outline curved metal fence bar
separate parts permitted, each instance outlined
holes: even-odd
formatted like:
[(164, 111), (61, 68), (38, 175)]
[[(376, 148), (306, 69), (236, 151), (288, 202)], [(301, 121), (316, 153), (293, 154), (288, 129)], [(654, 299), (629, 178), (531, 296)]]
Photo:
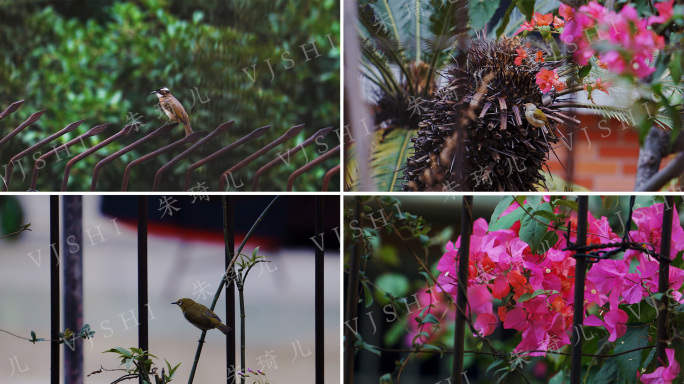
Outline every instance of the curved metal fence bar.
[(339, 173), (340, 169), (340, 165), (337, 165), (331, 169), (325, 174), (321, 191), (325, 193), (328, 189), (329, 184), (331, 179), (333, 175)]
[(3, 184), (2, 191), (8, 191), (8, 188), (12, 172), (13, 172), (15, 163), (19, 162), (21, 168), (20, 160), (29, 154), (37, 150), (50, 142), (63, 135), (76, 129), (84, 120), (81, 120), (70, 124), (66, 127), (54, 134), (34, 145), (21, 152), (13, 157), (8, 163), (6, 169), (5, 177), (5, 181)]
[(120, 157), (150, 140), (169, 132), (173, 128), (179, 124), (177, 123), (167, 123), (151, 133), (129, 145), (105, 158), (96, 164), (93, 174), (91, 184), (90, 191), (95, 191), (96, 189), (99, 173), (102, 167), (112, 161)]
[(340, 153), (340, 144), (338, 146), (330, 150), (326, 153), (293, 172), (290, 176), (287, 184), (286, 191), (291, 191), (293, 187), (294, 182), (297, 177), (335, 155)]
[(36, 122), (43, 114), (45, 110), (33, 113), (28, 119), (16, 128), (2, 139), (0, 141), (0, 148), (20, 132), (30, 125)]
[(258, 182), (261, 175), (268, 170), (276, 166), (280, 161), (286, 161), (282, 159), (285, 157), (289, 160), (290, 156), (300, 151), (314, 143), (319, 137), (324, 137), (335, 127), (328, 127), (319, 130), (313, 135), (309, 138), (300, 144), (293, 148), (289, 150), (284, 154), (279, 156), (275, 159), (269, 163), (261, 167), (256, 173), (253, 179), (252, 191), (257, 191), (258, 186)]
[(269, 125), (258, 128), (247, 135), (199, 161), (191, 165), (187, 171), (183, 189), (185, 191), (189, 191), (193, 172), (198, 168), (239, 146), (247, 142), (260, 137), (264, 135), (271, 126)]
[(98, 134), (104, 131), (111, 123), (106, 123), (94, 127), (85, 133), (79, 136), (68, 142), (57, 147), (43, 155), (35, 162), (30, 189), (30, 190), (35, 191), (39, 170), (38, 164), (41, 161), (45, 162), (47, 158), (57, 154), (61, 150), (66, 150), (78, 142), (90, 137)]
[(65, 168), (61, 190), (62, 192), (66, 191), (67, 186), (70, 173), (70, 169), (77, 163), (83, 159), (94, 153), (105, 146), (117, 140), (123, 136), (128, 135), (134, 127), (140, 123), (135, 123), (125, 127), (120, 131), (103, 141), (89, 149), (76, 156), (68, 162)]
[(8, 116), (17, 110), (22, 106), (25, 101), (21, 100), (13, 103), (2, 112), (0, 114), (0, 120), (1, 120)]
[(199, 148), (203, 146), (212, 139), (217, 136), (223, 135), (230, 128), (234, 122), (233, 120), (222, 124), (213, 131), (193, 145), (177, 156), (161, 167), (156, 174), (155, 177), (152, 190), (157, 192), (162, 175), (172, 166), (188, 156), (193, 152)]
[(175, 142), (161, 148), (155, 151), (141, 157), (129, 163), (124, 172), (121, 191), (126, 191), (131, 171), (133, 168), (142, 163), (158, 156), (175, 148), (175, 147), (195, 141), (207, 134), (207, 131), (196, 131)]
[(269, 151), (276, 146), (288, 139), (295, 137), (303, 128), (305, 124), (301, 124), (291, 128), (284, 134), (280, 137), (274, 141), (248, 157), (232, 167), (223, 173), (219, 179), (219, 191), (224, 191), (225, 182), (228, 178), (228, 176), (247, 165), (256, 159), (260, 157)]

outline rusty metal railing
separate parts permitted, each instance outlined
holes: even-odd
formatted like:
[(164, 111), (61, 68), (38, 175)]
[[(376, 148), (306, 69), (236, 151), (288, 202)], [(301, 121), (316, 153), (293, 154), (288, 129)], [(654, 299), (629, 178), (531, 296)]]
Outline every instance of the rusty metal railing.
[[(51, 150), (43, 154), (39, 150), (70, 132), (75, 131), (85, 120), (80, 120), (73, 123), (21, 151), (12, 157), (6, 167), (2, 184), (2, 191), (9, 191), (13, 171), (18, 167), (24, 175), (22, 182), (26, 179), (22, 160), (31, 154), (34, 161), (29, 190), (35, 192), (40, 171), (52, 157), (61, 160), (58, 152), (66, 152), (67, 157), (72, 157), (65, 166), (60, 191), (66, 191), (72, 167), (77, 163), (94, 154), (112, 143), (137, 133), (140, 123), (129, 124), (112, 135), (101, 140), (94, 146), (87, 149), (85, 139), (103, 134), (110, 124), (100, 124), (64, 143), (53, 145)], [(221, 125), (212, 131), (198, 131), (146, 154), (137, 157), (128, 163), (123, 172), (121, 191), (127, 191), (132, 171), (136, 167), (165, 153), (170, 152), (186, 144), (192, 144), (158, 169), (153, 180), (152, 190), (157, 192), (164, 174), (188, 158), (199, 149), (211, 141), (219, 140), (233, 126), (233, 120)], [(277, 139), (266, 144), (254, 153), (232, 165), (219, 176), (218, 190), (223, 191), (229, 176), (246, 167), (276, 147), (296, 137), (304, 128), (303, 124), (292, 127)], [(227, 154), (244, 143), (259, 139), (272, 127), (270, 125), (256, 129), (203, 159), (190, 164), (181, 190), (190, 191), (194, 190), (190, 186), (193, 173), (197, 168), (220, 159), (224, 162)], [(89, 191), (96, 191), (100, 171), (106, 165), (146, 143), (167, 134), (179, 124), (170, 122), (157, 129), (99, 161), (94, 168)], [(289, 162), (289, 158), (327, 135), (334, 127), (327, 127), (318, 131), (303, 142), (286, 151), (258, 169), (255, 173), (252, 182), (252, 190), (257, 190), (259, 181), (262, 175), (281, 161)], [(306, 164), (297, 170), (289, 177), (287, 189), (292, 191), (294, 180), (303, 173), (308, 172), (339, 153), (339, 146), (310, 161), (305, 152)], [(22, 131), (40, 119), (46, 111), (44, 110), (32, 114), (27, 120), (0, 139), (0, 148), (14, 138)], [(12, 104), (0, 113), (0, 121), (15, 112), (25, 103), (23, 99)], [(321, 191), (327, 191), (332, 176), (339, 173), (339, 165), (329, 170), (322, 182)], [(85, 149), (75, 156), (68, 149), (80, 142)], [(209, 187), (202, 190), (209, 191)]]

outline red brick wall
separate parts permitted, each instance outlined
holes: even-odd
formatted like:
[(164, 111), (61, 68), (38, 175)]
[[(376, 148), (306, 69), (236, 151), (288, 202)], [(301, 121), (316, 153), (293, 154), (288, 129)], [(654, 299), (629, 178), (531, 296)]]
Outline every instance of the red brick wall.
[[(600, 116), (592, 115), (578, 115), (577, 117), (582, 123), (573, 136), (572, 143), (567, 135), (570, 129), (564, 126), (560, 128), (568, 140), (568, 146), (561, 142), (555, 151), (563, 165), (567, 166), (569, 154), (574, 156), (574, 175), (572, 182), (593, 191), (632, 191), (634, 186), (639, 150), (638, 134), (634, 128), (623, 129), (622, 122), (615, 120), (607, 120), (600, 124), (603, 129), (599, 128)], [(552, 153), (548, 164), (552, 174), (569, 181), (569, 176)], [(567, 148), (572, 144), (572, 152)], [(665, 160), (661, 166), (665, 165)]]

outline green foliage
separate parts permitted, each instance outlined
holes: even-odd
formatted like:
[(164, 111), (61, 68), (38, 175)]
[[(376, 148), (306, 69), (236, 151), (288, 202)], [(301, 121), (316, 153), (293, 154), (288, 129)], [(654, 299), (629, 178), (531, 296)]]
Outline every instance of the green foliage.
[[(27, 102), (16, 112), (0, 123), (0, 136), (4, 136), (34, 112), (45, 109), (46, 114), (3, 147), (0, 163), (5, 164), (14, 155), (75, 121), (86, 119), (80, 127), (53, 143), (72, 139), (94, 126), (107, 122), (112, 123), (105, 132), (71, 148), (72, 156), (98, 143), (138, 118), (145, 126), (78, 163), (71, 171), (68, 190), (87, 190), (96, 162), (164, 124), (168, 120), (155, 107), (157, 100), (151, 91), (166, 85), (185, 106), (195, 131), (212, 131), (222, 123), (236, 120), (228, 133), (213, 140), (174, 168), (162, 182), (159, 189), (179, 190), (188, 166), (262, 126), (271, 125), (271, 129), (261, 138), (245, 144), (195, 172), (193, 183), (202, 183), (211, 190), (217, 190), (219, 176), (233, 165), (282, 135), (289, 127), (304, 123), (306, 128), (294, 139), (289, 140), (234, 175), (236, 184), (247, 189), (258, 167), (276, 158), (277, 154), (295, 146), (323, 127), (339, 125), (340, 38), (339, 1), (333, 0), (299, 2), (277, 1), (186, 2), (158, 0), (89, 2), (63, 1), (51, 7), (42, 2), (19, 2), (0, 0), (0, 92), (1, 109), (22, 98)], [(119, 190), (125, 164), (183, 137), (182, 128), (177, 128), (168, 134), (142, 146), (116, 160), (101, 172), (97, 190)], [(290, 173), (340, 143), (335, 134), (330, 134), (325, 140), (277, 166), (259, 183), (262, 190), (283, 190)], [(132, 173), (129, 190), (148, 190), (158, 169), (182, 151), (176, 149), (145, 163)], [(41, 171), (37, 186), (38, 190), (54, 190), (61, 180), (66, 161), (50, 161)], [(295, 189), (319, 191), (324, 173), (339, 163), (334, 158), (298, 178)], [(17, 165), (9, 189), (26, 189), (27, 183)], [(33, 160), (28, 156), (21, 163), (29, 178)], [(340, 188), (337, 179), (333, 177), (330, 189)]]
[[(132, 347), (129, 350), (121, 347), (115, 347), (102, 353), (115, 353), (119, 355), (117, 358), (122, 360), (119, 366), (125, 365), (125, 369), (126, 375), (119, 379), (130, 379), (140, 377), (144, 383), (152, 384), (151, 376), (154, 380), (154, 384), (164, 384), (172, 381), (174, 375), (181, 363), (173, 367), (166, 359), (164, 359), (168, 370), (168, 375), (163, 369), (161, 379), (156, 372), (157, 368), (154, 365), (152, 358), (158, 359), (157, 357), (149, 353), (138, 348)], [(92, 373), (100, 373), (104, 369), (101, 369)]]

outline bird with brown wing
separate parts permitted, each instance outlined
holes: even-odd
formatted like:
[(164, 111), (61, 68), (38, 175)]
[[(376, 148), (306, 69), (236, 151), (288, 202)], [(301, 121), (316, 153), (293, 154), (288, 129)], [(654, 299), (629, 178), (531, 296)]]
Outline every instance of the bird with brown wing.
[(194, 132), (191, 127), (189, 118), (185, 110), (179, 101), (173, 96), (168, 88), (164, 87), (150, 93), (152, 94), (156, 94), (159, 100), (160, 105), (165, 113), (169, 118), (171, 122), (175, 122), (183, 124), (185, 130), (186, 136)]

